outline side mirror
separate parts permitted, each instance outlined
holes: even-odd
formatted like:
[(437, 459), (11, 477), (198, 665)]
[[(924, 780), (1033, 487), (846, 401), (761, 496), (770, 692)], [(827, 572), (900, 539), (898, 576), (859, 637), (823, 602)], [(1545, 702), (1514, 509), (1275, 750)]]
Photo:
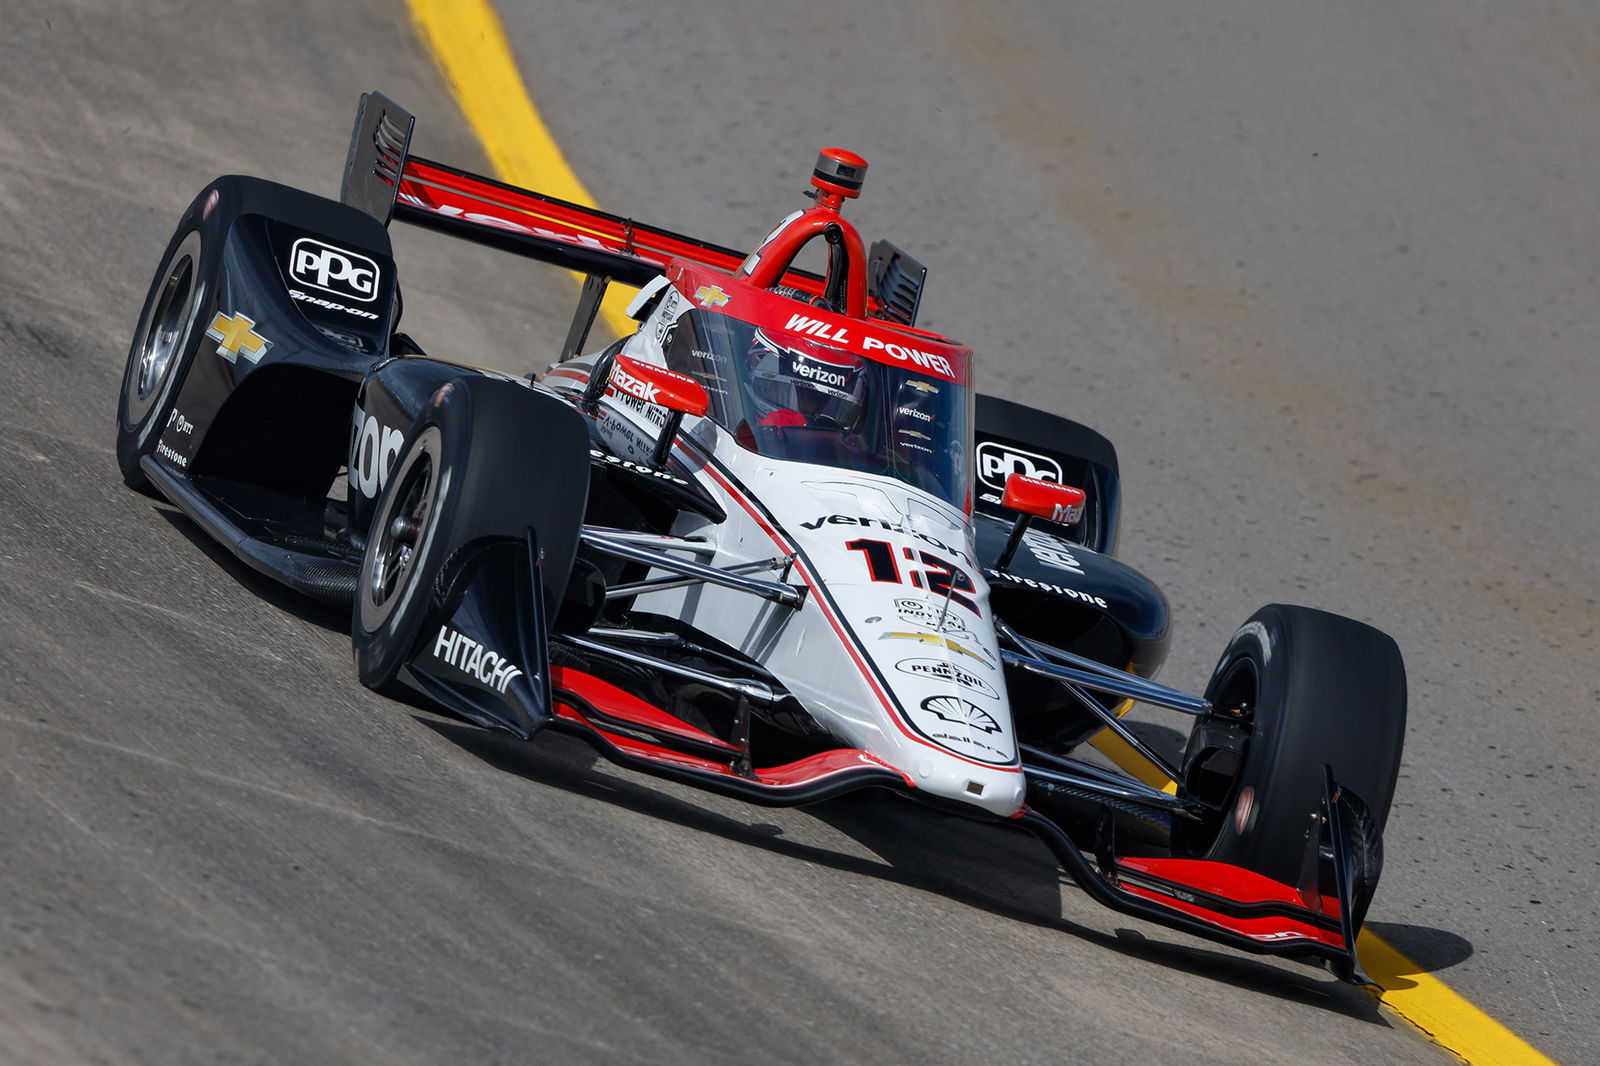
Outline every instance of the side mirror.
[(1081, 521), (1086, 500), (1086, 492), (1077, 488), (1013, 472), (1007, 478), (1002, 499), (1002, 505), (1019, 513), (1005, 547), (995, 565), (995, 569), (1004, 569), (1011, 559), (1032, 519), (1036, 517), (1060, 524), (1071, 525)]
[(1060, 524), (1073, 525), (1081, 520), (1087, 497), (1083, 490), (1058, 483), (1013, 472), (1007, 478), (1001, 502), (1003, 506), (1032, 517), (1038, 517)]
[(692, 377), (655, 364), (619, 354), (614, 359), (608, 375), (608, 384), (620, 392), (672, 412), (662, 430), (651, 458), (651, 465), (658, 468), (664, 465), (684, 415), (705, 416), (709, 406), (708, 394), (702, 385)]

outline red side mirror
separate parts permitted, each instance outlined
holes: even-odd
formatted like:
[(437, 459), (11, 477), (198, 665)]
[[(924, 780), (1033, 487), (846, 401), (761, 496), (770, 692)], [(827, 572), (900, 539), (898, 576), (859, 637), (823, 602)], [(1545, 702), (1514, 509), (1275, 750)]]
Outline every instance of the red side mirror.
[(619, 354), (615, 358), (608, 383), (618, 391), (672, 411), (695, 416), (704, 416), (709, 407), (709, 398), (703, 386), (693, 378), (661, 366)]
[(1060, 524), (1072, 525), (1081, 520), (1086, 499), (1084, 490), (1013, 472), (1006, 481), (1001, 505), (1013, 510)]

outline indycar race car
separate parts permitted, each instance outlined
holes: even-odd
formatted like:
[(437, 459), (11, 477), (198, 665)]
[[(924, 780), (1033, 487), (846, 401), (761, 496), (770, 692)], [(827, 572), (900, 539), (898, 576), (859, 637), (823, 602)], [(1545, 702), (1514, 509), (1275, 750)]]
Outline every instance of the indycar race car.
[[(1114, 558), (1120, 497), (1116, 451), (1102, 435), (1062, 417), (973, 392), (973, 351), (916, 325), (926, 268), (887, 240), (866, 247), (841, 209), (861, 193), (867, 162), (847, 150), (823, 149), (810, 180), (813, 205), (785, 217), (748, 255), (461, 171), (409, 153), (413, 117), (383, 95), (363, 95), (338, 202), (252, 177), (220, 176), (184, 212), (156, 273), (130, 349), (118, 412), (117, 457), (126, 484), (168, 500), (249, 566), (318, 601), (348, 606), (359, 680), (530, 740), (549, 728), (577, 733), (618, 764), (765, 805), (801, 805), (872, 787), (1037, 835), (1085, 892), (1116, 910), (1254, 952), (1322, 960), (1344, 979), (1362, 980), (1353, 944), (1381, 871), (1381, 836), (1402, 755), (1406, 698), (1402, 657), (1392, 639), (1361, 623), (1300, 606), (1265, 606), (1237, 630), (1202, 696), (1155, 683), (1170, 640), (1167, 602), (1150, 580)], [(387, 226), (395, 218), (586, 275), (568, 339), (547, 371), (522, 378), (429, 355), (398, 327), (402, 300)], [(638, 330), (599, 351), (584, 350), (601, 299), (611, 281), (638, 288), (628, 310)], [(1182, 714), (1192, 723), (1183, 751), (1164, 751), (1126, 718), (1136, 703)], [(817, 240), (826, 271), (798, 270), (795, 256)]]

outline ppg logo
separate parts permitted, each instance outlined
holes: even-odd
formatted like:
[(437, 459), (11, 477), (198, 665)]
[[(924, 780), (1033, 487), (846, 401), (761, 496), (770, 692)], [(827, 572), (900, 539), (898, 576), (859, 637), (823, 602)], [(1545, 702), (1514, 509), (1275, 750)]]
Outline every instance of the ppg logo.
[(290, 275), (295, 282), (362, 302), (371, 302), (377, 298), (379, 271), (375, 261), (359, 254), (334, 247), (310, 238), (300, 238), (291, 246)]
[(979, 479), (983, 484), (998, 492), (1003, 491), (1007, 477), (1013, 473), (1060, 483), (1064, 479), (1060, 464), (1052, 458), (990, 441), (979, 443), (976, 449), (977, 467)]

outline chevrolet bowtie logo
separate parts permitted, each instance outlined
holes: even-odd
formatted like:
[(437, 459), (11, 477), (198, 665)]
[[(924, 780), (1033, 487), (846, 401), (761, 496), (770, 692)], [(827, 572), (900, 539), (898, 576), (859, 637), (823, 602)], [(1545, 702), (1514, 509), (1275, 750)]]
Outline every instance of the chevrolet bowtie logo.
[(217, 354), (232, 363), (240, 356), (255, 364), (272, 347), (272, 342), (254, 331), (255, 321), (243, 314), (227, 315), (218, 312), (205, 332), (207, 337), (218, 342)]
[(903, 632), (886, 632), (881, 635), (880, 639), (907, 639), (938, 646), (987, 664), (988, 661), (986, 657), (972, 651), (955, 641), (943, 636), (925, 633)]
[(721, 307), (729, 302), (730, 298), (719, 286), (702, 286), (694, 293), (694, 298), (704, 307)]

